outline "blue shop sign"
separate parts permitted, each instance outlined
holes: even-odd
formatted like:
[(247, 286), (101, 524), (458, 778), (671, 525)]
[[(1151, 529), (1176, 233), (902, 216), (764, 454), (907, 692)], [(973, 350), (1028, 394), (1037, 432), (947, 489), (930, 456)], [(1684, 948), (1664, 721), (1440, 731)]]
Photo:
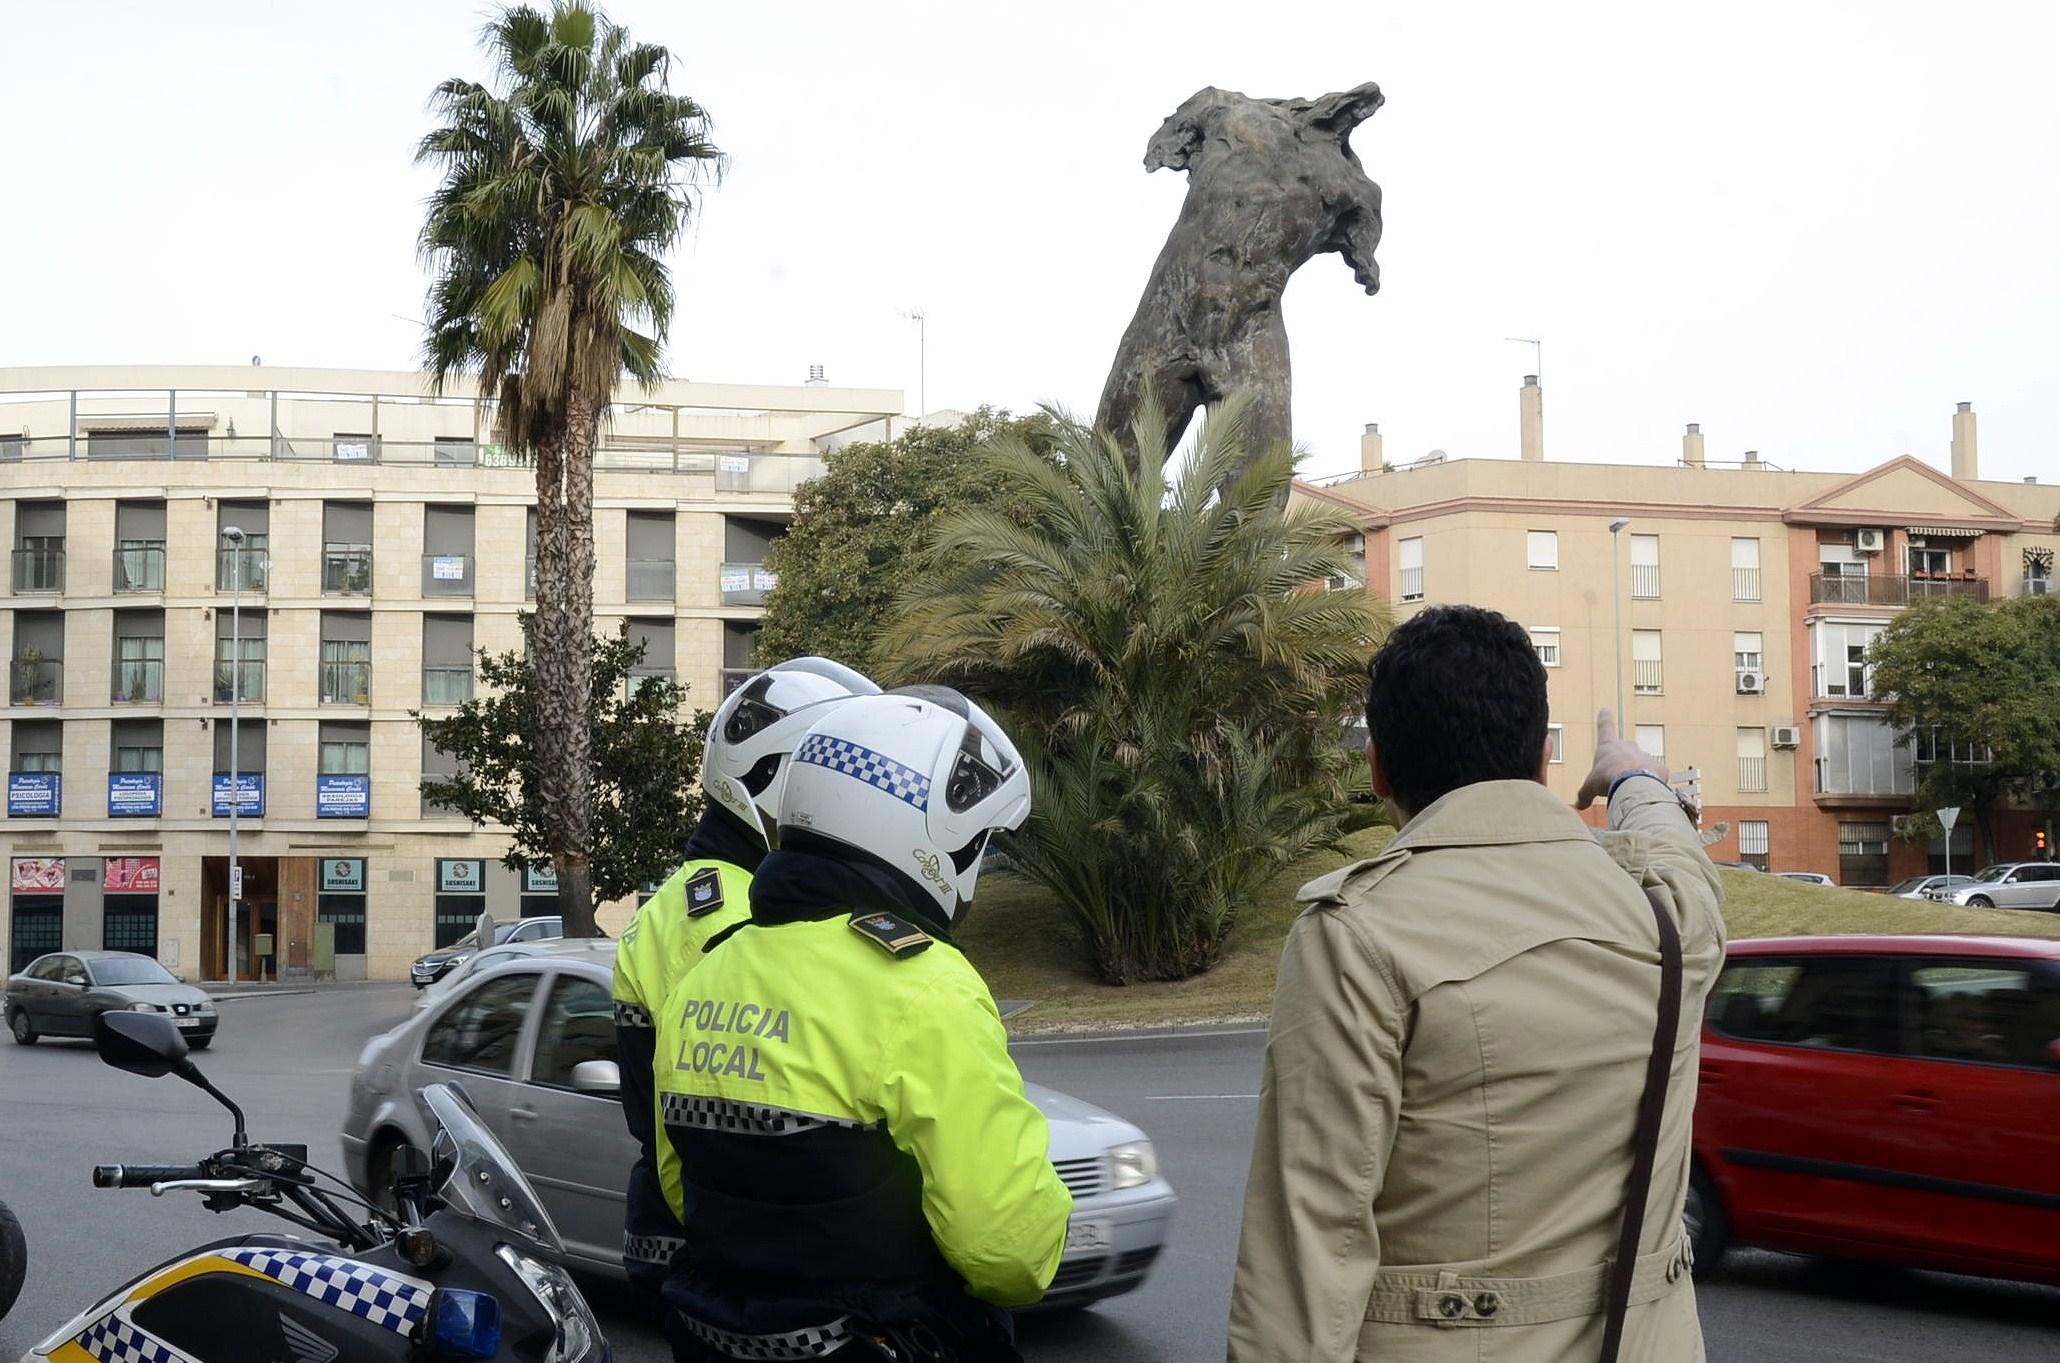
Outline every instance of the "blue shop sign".
[[(260, 773), (244, 773), (237, 777), (237, 812), (240, 817), (262, 817), (265, 809), (264, 775)], [(213, 779), (213, 813), (215, 817), (227, 817), (230, 812), (230, 777), (224, 773), (216, 773)]]
[(109, 817), (160, 817), (162, 813), (162, 774), (153, 772), (115, 772), (108, 775), (107, 812)]
[(8, 785), (7, 810), (9, 817), (55, 817), (60, 813), (61, 797), (61, 774), (56, 772), (10, 772)]
[(369, 818), (370, 793), (369, 776), (365, 774), (323, 774), (317, 776), (316, 793), (316, 814), (318, 818)]

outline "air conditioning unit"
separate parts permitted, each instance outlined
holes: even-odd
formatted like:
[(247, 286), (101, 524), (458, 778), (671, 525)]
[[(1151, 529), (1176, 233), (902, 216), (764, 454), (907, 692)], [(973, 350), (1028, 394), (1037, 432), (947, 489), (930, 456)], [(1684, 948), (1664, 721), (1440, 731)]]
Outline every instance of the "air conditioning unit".
[(1854, 533), (1854, 548), (1859, 553), (1878, 553), (1883, 550), (1885, 541), (1884, 532), (1878, 529), (1860, 529)]
[(1797, 749), (1800, 744), (1800, 729), (1795, 726), (1775, 726), (1771, 733), (1771, 746), (1777, 749)]
[(1761, 672), (1741, 668), (1736, 674), (1736, 690), (1739, 695), (1754, 695), (1763, 694), (1765, 687), (1765, 677)]

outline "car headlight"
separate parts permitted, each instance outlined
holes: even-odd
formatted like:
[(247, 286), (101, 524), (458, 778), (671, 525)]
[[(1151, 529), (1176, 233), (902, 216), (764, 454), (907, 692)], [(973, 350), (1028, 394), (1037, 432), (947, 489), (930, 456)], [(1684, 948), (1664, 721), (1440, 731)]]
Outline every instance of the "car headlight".
[(553, 1317), (557, 1335), (543, 1363), (585, 1363), (605, 1357), (606, 1350), (599, 1327), (573, 1281), (561, 1267), (529, 1257), (506, 1244), (496, 1248), (496, 1255), (519, 1277), (542, 1307)]
[(1111, 1187), (1120, 1190), (1148, 1184), (1157, 1176), (1158, 1166), (1155, 1151), (1147, 1139), (1110, 1147), (1106, 1152), (1111, 1172)]
[(148, 1013), (153, 1013), (165, 1011), (160, 1005), (147, 1002), (136, 1002), (129, 1005), (127, 1010)]

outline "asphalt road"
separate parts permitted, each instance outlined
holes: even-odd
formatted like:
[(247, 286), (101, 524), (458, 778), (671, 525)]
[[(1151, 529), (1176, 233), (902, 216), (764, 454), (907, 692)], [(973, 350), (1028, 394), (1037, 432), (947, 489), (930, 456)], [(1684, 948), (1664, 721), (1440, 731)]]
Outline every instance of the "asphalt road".
[[(30, 1275), (21, 1301), (0, 1326), (0, 1359), (12, 1360), (90, 1300), (150, 1265), (209, 1239), (270, 1224), (252, 1212), (213, 1217), (191, 1199), (93, 1190), (87, 1177), (94, 1162), (189, 1160), (227, 1142), (228, 1117), (202, 1093), (173, 1079), (147, 1081), (106, 1069), (79, 1043), (45, 1043), (27, 1049), (0, 1040), (0, 1195), (14, 1207), (30, 1238)], [(1031, 1363), (1175, 1363), (1220, 1358), (1263, 1036), (1248, 1028), (1174, 1037), (1026, 1042), (1016, 1052), (1027, 1076), (1117, 1111), (1150, 1131), (1181, 1200), (1173, 1241), (1144, 1289), (1084, 1313), (1023, 1320), (1020, 1336)], [(1728, 1259), (1722, 1277), (1699, 1287), (1712, 1363), (1794, 1363), (1862, 1359), (1909, 1363), (2060, 1356), (2060, 1290), (1926, 1274), (1834, 1268), (1784, 1256), (1745, 1253)], [(405, 1017), (411, 997), (405, 987), (370, 987), (225, 1001), (221, 1037), (199, 1060), (212, 1079), (246, 1107), (255, 1137), (308, 1142), (315, 1157), (340, 1165), (335, 1139), (349, 1071), (363, 1039)], [(657, 1363), (665, 1352), (621, 1291), (597, 1284), (590, 1293), (623, 1363)]]

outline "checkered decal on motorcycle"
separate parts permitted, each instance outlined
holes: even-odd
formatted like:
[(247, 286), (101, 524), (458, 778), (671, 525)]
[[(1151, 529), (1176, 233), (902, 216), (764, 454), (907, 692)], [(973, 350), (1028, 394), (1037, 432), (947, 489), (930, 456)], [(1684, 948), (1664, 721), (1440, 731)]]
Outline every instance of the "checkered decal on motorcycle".
[(796, 751), (795, 760), (844, 773), (887, 792), (919, 810), (927, 807), (931, 783), (928, 777), (864, 746), (825, 735), (813, 735)]
[(430, 1285), (335, 1256), (267, 1248), (239, 1248), (220, 1251), (221, 1256), (271, 1277), (286, 1286), (400, 1334), (409, 1334), (426, 1313), (432, 1290)]
[(100, 1363), (192, 1363), (185, 1355), (145, 1333), (119, 1317), (111, 1316), (100, 1320), (75, 1340), (78, 1347)]

